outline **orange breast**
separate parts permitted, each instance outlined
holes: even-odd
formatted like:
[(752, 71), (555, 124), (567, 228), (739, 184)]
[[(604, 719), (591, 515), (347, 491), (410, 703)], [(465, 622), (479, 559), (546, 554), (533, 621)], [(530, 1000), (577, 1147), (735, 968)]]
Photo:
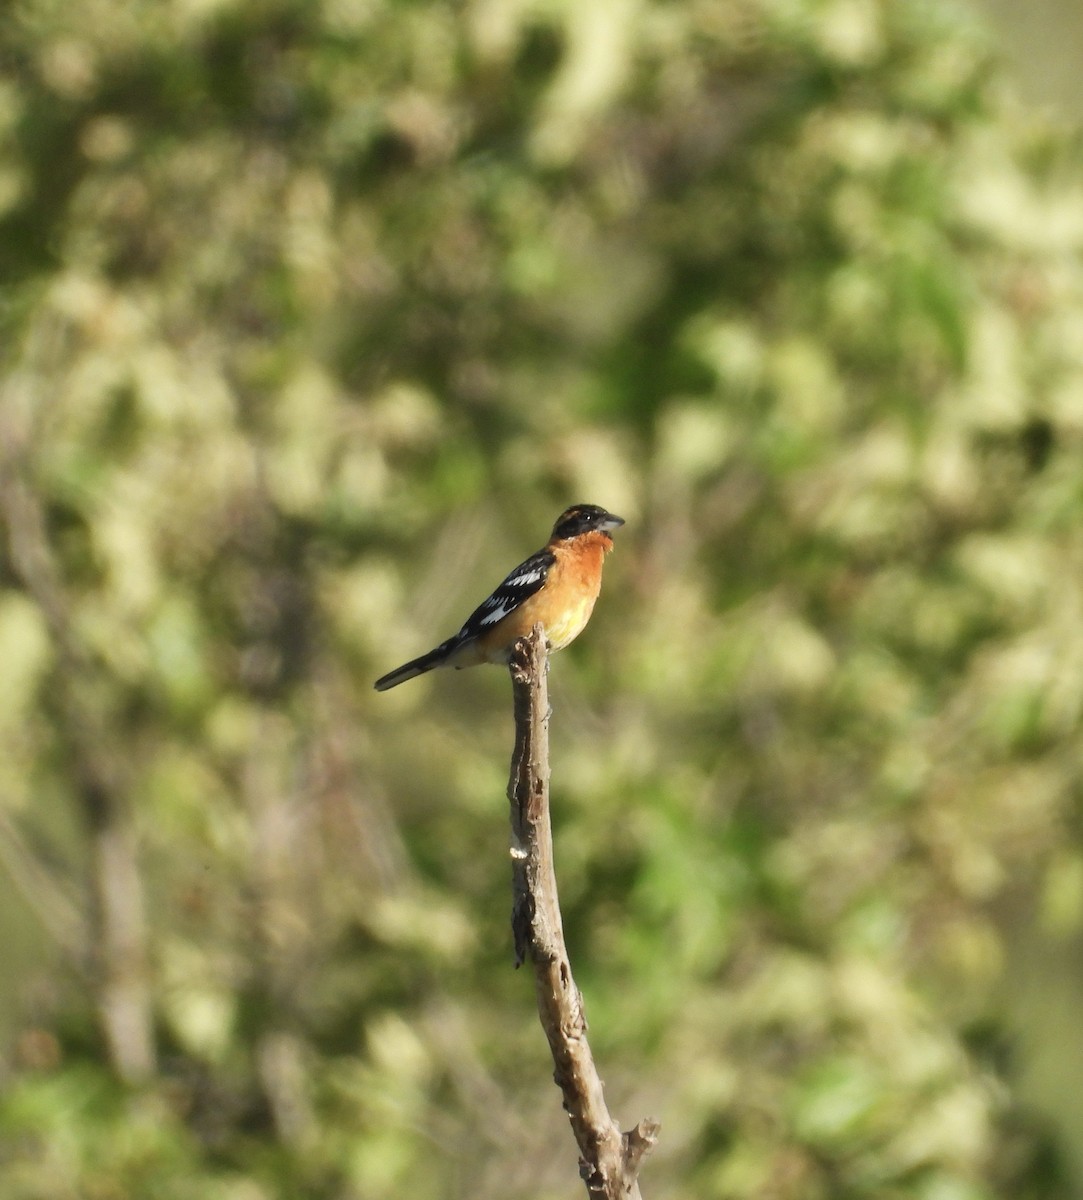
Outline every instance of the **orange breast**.
[(604, 555), (612, 548), (612, 539), (604, 533), (592, 533), (580, 538), (572, 546), (556, 549), (557, 557), (544, 587), (496, 626), (479, 649), (487, 662), (505, 662), (511, 645), (540, 622), (552, 649), (561, 649), (571, 643), (582, 631), (589, 620), (600, 591)]

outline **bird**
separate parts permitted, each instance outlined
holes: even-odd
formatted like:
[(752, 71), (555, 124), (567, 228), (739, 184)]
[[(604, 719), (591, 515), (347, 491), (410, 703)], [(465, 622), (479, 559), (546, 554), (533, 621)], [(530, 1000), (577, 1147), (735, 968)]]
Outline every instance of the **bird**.
[(515, 644), (540, 623), (550, 650), (563, 649), (582, 632), (591, 615), (600, 590), (604, 558), (613, 548), (612, 532), (626, 522), (598, 505), (578, 504), (566, 509), (559, 517), (545, 546), (520, 563), (469, 616), (458, 632), (427, 653), (404, 664), (375, 681), (375, 689), (382, 692), (439, 667), (463, 668), (483, 663), (508, 664)]

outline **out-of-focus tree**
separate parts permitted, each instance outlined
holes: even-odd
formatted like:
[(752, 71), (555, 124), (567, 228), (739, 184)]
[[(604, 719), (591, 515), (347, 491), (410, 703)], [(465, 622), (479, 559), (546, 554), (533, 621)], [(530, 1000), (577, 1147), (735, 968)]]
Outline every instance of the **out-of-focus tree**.
[[(81, 8), (22, 0), (0, 25), (1, 500), (7, 547), (0, 575), (0, 850), (7, 971), (0, 1189), (14, 1200), (123, 1196), (220, 1198), (569, 1195), (577, 1185), (526, 982), (510, 970), (504, 783), (510, 740), (507, 682), (496, 671), (432, 677), (376, 697), (372, 677), (448, 633), (571, 500), (601, 502), (628, 518), (592, 629), (553, 665), (557, 854), (569, 941), (616, 1112), (656, 1112), (665, 1125), (643, 1189), (679, 1197), (983, 1199), (1072, 1195), (1083, 1131), (1051, 1123), (1019, 1100), (1015, 1049), (1073, 1048), (1074, 1028), (1013, 1028), (1013, 963), (1062, 961), (1051, 977), (1072, 987), (1083, 908), (1083, 849), (1078, 838), (1083, 649), (1078, 526), (1083, 508), (1083, 195), (1074, 143), (1011, 106), (983, 34), (947, 4), (877, 0), (717, 0), (632, 4), (95, 1)], [(1080, 1081), (1048, 1072), (1037, 1097), (1051, 1111)]]
[(1083, 51), (1083, 13), (1073, 0), (1044, 0), (1022, 9), (1006, 0), (980, 0), (980, 7), (991, 19), (1008, 63), (1025, 97), (1033, 104), (1054, 106), (1078, 122), (1083, 116), (1083, 100), (1078, 92), (1076, 66)]

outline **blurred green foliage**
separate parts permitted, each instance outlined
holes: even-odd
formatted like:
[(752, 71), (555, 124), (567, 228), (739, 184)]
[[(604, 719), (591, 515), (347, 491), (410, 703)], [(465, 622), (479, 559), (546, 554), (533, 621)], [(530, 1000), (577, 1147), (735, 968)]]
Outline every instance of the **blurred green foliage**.
[(1015, 108), (980, 30), (949, 3), (878, 0), (698, 0), (595, 4), (333, 0), (18, 0), (0, 24), (0, 471), (7, 552), (0, 566), (0, 929), (4, 942), (0, 1189), (9, 1200), (553, 1197), (575, 1194), (575, 1162), (526, 980), (511, 970), (504, 788), (511, 733), (508, 682), (495, 670), (435, 676), (377, 697), (371, 679), (445, 636), (572, 500), (603, 503), (627, 518), (590, 633), (553, 663), (556, 850), (568, 936), (612, 1105), (626, 1125), (650, 1112), (665, 1123), (642, 1184), (647, 1195), (793, 1200), (1067, 1198), (1081, 1187), (1079, 942), (1083, 913), (1081, 809), (1083, 409), (1083, 181), (1077, 143)]

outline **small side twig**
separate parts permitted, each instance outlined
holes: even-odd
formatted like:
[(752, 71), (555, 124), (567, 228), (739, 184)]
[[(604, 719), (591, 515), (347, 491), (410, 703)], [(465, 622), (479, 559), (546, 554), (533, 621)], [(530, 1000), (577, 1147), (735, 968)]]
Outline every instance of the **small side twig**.
[(508, 793), (511, 809), (511, 845), (514, 899), (512, 919), (517, 965), (529, 960), (533, 968), (539, 1013), (554, 1061), (555, 1074), (580, 1152), (580, 1172), (592, 1200), (642, 1200), (637, 1178), (640, 1166), (657, 1141), (658, 1122), (647, 1118), (624, 1134), (607, 1109), (602, 1085), (588, 1043), (582, 997), (574, 982), (564, 939), (554, 867), (549, 798), (547, 647), (540, 625), (518, 643), (510, 661), (516, 735)]

